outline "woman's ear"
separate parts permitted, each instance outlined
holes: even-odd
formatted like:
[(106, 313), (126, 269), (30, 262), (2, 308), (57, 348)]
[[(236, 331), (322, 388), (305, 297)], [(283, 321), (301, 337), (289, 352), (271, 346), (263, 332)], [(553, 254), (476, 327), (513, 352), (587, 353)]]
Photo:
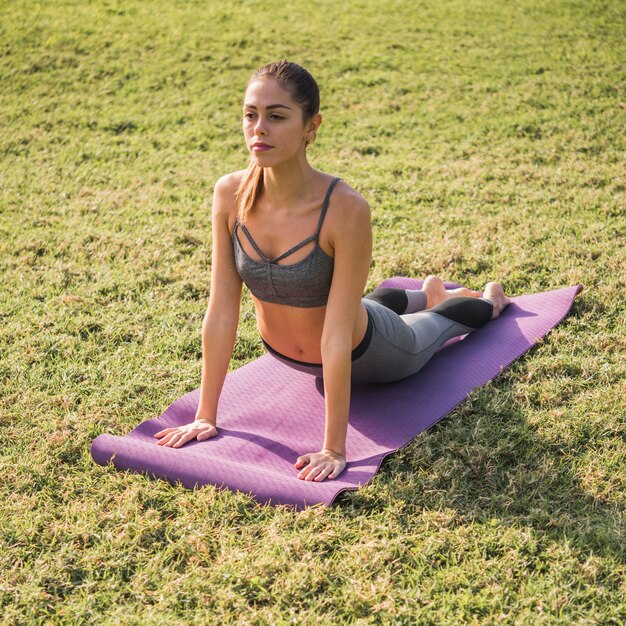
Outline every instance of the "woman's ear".
[(305, 137), (305, 142), (307, 146), (315, 140), (317, 130), (321, 124), (322, 120), (322, 116), (318, 113), (310, 119), (307, 123), (307, 133)]
[(308, 132), (311, 133), (315, 133), (321, 124), (322, 122), (322, 118), (321, 114), (318, 113), (315, 115), (309, 120), (308, 125)]

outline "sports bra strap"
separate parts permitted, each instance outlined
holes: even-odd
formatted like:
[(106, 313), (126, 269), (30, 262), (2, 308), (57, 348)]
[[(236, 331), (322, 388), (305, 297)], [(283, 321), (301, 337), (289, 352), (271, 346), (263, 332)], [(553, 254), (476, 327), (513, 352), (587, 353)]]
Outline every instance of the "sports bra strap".
[(237, 220), (235, 231), (237, 226), (240, 226), (244, 233), (256, 252), (258, 253), (260, 257), (266, 261), (271, 260), (265, 256), (256, 243), (247, 229), (244, 224), (242, 224)]
[(277, 257), (271, 260), (274, 264), (281, 260), (292, 254), (304, 246), (317, 238), (317, 234), (310, 236), (304, 240), (294, 246), (286, 252)]
[(330, 196), (336, 185), (342, 178), (336, 177), (331, 183), (329, 187), (323, 202), (322, 210), (318, 224), (316, 236), (319, 236), (321, 229), (327, 210), (329, 202)]

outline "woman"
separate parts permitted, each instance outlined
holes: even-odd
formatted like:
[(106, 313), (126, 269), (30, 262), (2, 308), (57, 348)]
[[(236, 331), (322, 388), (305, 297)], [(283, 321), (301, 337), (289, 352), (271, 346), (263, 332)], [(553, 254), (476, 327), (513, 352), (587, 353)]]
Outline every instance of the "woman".
[(351, 381), (382, 382), (401, 379), (417, 372), (443, 343), (452, 337), (476, 330), (498, 315), (509, 302), (500, 285), (489, 282), (483, 294), (463, 288), (447, 292), (440, 278), (428, 277), (422, 290), (378, 289), (362, 299), (371, 260), (371, 223), (368, 202), (345, 182), (312, 168), (305, 154), (321, 123), (318, 86), (312, 76), (299, 65), (283, 61), (260, 68), (251, 78), (244, 95), (243, 133), (252, 158), (247, 169), (223, 176), (215, 185), (212, 214), (213, 243), (210, 299), (202, 328), (202, 374), (199, 406), (193, 423), (155, 433), (160, 445), (177, 448), (194, 438), (201, 441), (217, 436), (216, 418), (218, 401), (235, 343), (243, 281), (249, 286), (255, 306), (258, 330), (268, 351), (285, 364), (321, 377), (323, 373), (326, 418), (323, 448), (299, 457), (295, 464), (300, 479), (317, 481), (336, 478), (346, 466), (346, 439)]

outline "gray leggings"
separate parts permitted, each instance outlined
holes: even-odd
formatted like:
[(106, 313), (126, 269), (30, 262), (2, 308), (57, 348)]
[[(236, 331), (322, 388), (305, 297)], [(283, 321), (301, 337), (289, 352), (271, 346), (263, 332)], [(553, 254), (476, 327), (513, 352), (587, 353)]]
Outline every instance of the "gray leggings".
[[(398, 304), (400, 290), (383, 289), (375, 291), (362, 299), (367, 311), (369, 320), (367, 333), (362, 343), (353, 350), (351, 379), (356, 382), (381, 383), (400, 380), (418, 372), (442, 345), (451, 338), (469, 333), (483, 326), (491, 319), (492, 303), (482, 298), (459, 297), (450, 299), (428, 310), (399, 314), (403, 307), (404, 299)], [(279, 353), (264, 342), (267, 349), (277, 359), (293, 368), (319, 377), (323, 375), (322, 365), (297, 361)]]

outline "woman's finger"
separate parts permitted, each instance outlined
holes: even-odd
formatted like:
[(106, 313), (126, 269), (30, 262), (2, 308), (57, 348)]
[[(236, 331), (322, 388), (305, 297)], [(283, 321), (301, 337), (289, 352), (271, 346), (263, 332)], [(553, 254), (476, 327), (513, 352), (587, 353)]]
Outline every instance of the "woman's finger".
[(323, 463), (322, 465), (314, 466), (308, 474), (307, 473), (306, 480), (308, 481), (316, 480), (315, 479), (323, 470), (325, 466)]
[(195, 438), (195, 434), (193, 433), (182, 433), (177, 441), (173, 446), (173, 447), (177, 448), (181, 447), (187, 443), (189, 441), (194, 438)]
[(173, 430), (176, 430), (172, 428), (168, 428), (157, 432), (154, 436), (158, 438), (159, 438), (167, 434)]
[(170, 432), (162, 437), (157, 443), (157, 445), (163, 446), (167, 444), (171, 439), (173, 435), (174, 434)]
[(310, 463), (303, 469), (302, 469), (298, 475), (298, 478), (302, 479), (306, 479), (307, 475), (309, 474), (313, 467)]
[(179, 431), (172, 433), (169, 437), (167, 443), (165, 444), (167, 447), (171, 447), (175, 445), (182, 435)]
[(295, 464), (295, 467), (298, 468), (302, 467), (303, 464), (308, 463), (309, 463), (310, 459), (310, 455), (303, 455), (299, 457), (298, 458)]
[(203, 431), (197, 435), (197, 439), (198, 441), (202, 441), (207, 439), (217, 434), (217, 429), (214, 427)]
[(315, 481), (319, 481), (317, 482), (323, 481), (326, 477), (330, 475), (334, 468), (330, 467), (326, 467), (316, 476)]
[(345, 464), (343, 467), (339, 465), (334, 467), (332, 471), (329, 475), (328, 478), (330, 479), (334, 479), (338, 477), (341, 473), (345, 467)]
[(173, 438), (171, 443), (173, 448), (174, 447), (178, 447), (177, 444), (182, 440), (184, 444), (184, 442), (185, 436), (186, 438), (186, 433), (183, 431), (179, 431), (179, 432), (175, 434)]
[(158, 441), (157, 440), (157, 445), (160, 446), (168, 446), (174, 435), (173, 433), (170, 433), (164, 437)]

